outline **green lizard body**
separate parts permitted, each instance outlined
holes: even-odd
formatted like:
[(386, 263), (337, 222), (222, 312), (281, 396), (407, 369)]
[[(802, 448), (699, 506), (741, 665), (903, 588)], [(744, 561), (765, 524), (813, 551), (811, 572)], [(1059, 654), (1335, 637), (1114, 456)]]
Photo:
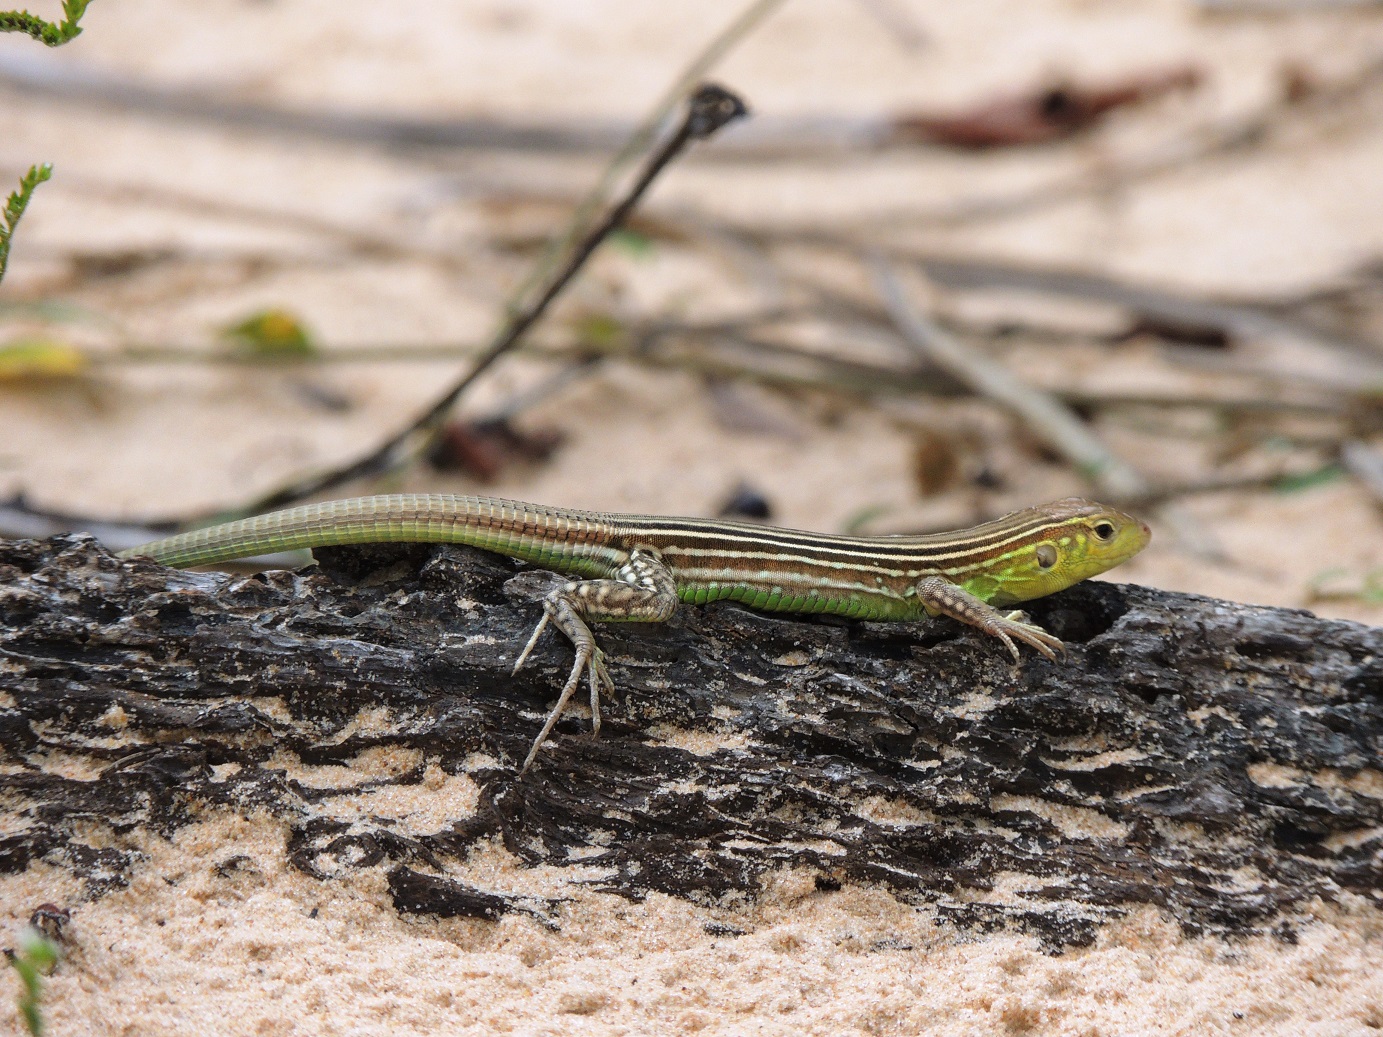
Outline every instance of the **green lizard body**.
[(599, 728), (599, 690), (611, 685), (588, 621), (665, 621), (679, 604), (734, 600), (760, 610), (838, 615), (871, 620), (904, 621), (943, 613), (998, 637), (1018, 659), (1015, 638), (1053, 658), (1062, 642), (1019, 615), (997, 610), (1059, 591), (1121, 563), (1145, 547), (1151, 535), (1146, 523), (1112, 508), (1076, 498), (1024, 510), (963, 531), (921, 536), (855, 537), (810, 533), (742, 522), (574, 511), (488, 497), (437, 495), (386, 495), (308, 505), (169, 537), (122, 553), (123, 557), (146, 556), (173, 566), (202, 565), (271, 552), (345, 544), (408, 542), (458, 543), (496, 552), (579, 578), (546, 596), (544, 617), (515, 665), (520, 667), (550, 619), (572, 640), (578, 654), (572, 672), (524, 766), (529, 765), (586, 671), (589, 675), (594, 727)]

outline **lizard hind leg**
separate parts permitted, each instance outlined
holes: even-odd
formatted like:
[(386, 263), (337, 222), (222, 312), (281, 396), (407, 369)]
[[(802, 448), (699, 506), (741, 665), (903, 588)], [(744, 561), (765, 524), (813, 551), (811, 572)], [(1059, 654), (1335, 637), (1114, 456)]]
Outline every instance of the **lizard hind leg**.
[(599, 734), (601, 723), (599, 700), (601, 691), (612, 693), (614, 689), (603, 654), (589, 626), (589, 621), (661, 622), (671, 617), (678, 603), (675, 579), (655, 551), (636, 548), (612, 579), (569, 582), (544, 598), (544, 614), (515, 664), (515, 672), (525, 662), (549, 620), (568, 637), (575, 650), (575, 660), (559, 697), (528, 753), (519, 774), (526, 772), (580, 684), (582, 673), (588, 674), (593, 733)]

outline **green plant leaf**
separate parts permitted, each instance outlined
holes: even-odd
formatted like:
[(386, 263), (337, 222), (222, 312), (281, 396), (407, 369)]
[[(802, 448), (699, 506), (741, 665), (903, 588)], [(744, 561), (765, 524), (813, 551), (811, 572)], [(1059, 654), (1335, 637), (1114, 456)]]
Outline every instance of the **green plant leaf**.
[(296, 315), (282, 308), (268, 308), (222, 329), (222, 336), (231, 340), (237, 350), (260, 356), (290, 358), (296, 359), (315, 355), (318, 351), (313, 337)]
[(848, 516), (842, 525), (841, 532), (848, 535), (856, 533), (875, 520), (887, 514), (891, 510), (889, 506), (881, 503), (876, 503), (862, 506)]
[(1275, 492), (1285, 494), (1299, 492), (1336, 481), (1344, 477), (1344, 469), (1341, 465), (1330, 464), (1313, 471), (1282, 478), (1272, 485)]
[(33, 381), (70, 380), (86, 374), (90, 366), (88, 356), (77, 347), (63, 341), (44, 339), (20, 339), (0, 346), (0, 384)]
[(636, 259), (647, 259), (653, 255), (655, 248), (652, 238), (645, 234), (625, 228), (621, 228), (612, 232), (607, 240), (612, 247)]
[[(51, 47), (63, 45), (81, 33), (80, 20), (84, 15), (91, 0), (63, 0), (64, 20), (57, 24), (50, 23), (24, 10), (0, 12), (0, 32), (20, 32), (25, 33)], [(37, 184), (49, 179), (52, 171), (51, 163), (30, 168), (27, 175), (21, 179), (20, 191), (9, 195), (3, 215), (4, 226), (0, 228), (0, 281), (4, 276), (8, 259), (10, 243), (15, 227), (23, 213)]]
[(0, 229), (0, 280), (3, 280), (7, 265), (11, 240), (16, 227), (27, 207), (37, 185), (50, 179), (52, 171), (52, 165), (47, 163), (31, 168), (20, 180), (20, 189), (8, 196), (3, 212), (0, 216), (4, 225)]
[(83, 32), (79, 24), (91, 0), (63, 0), (64, 21), (56, 24), (48, 22), (24, 10), (0, 12), (0, 32), (22, 32), (50, 47), (62, 46)]
[(1349, 601), (1370, 604), (1383, 604), (1383, 569), (1375, 569), (1360, 574), (1345, 568), (1336, 567), (1318, 572), (1308, 584), (1308, 596), (1310, 601)]
[(17, 949), (8, 960), (20, 977), (22, 988), (18, 1001), (19, 1012), (32, 1036), (41, 1037), (44, 1027), (40, 1009), (44, 976), (48, 975), (56, 965), (60, 957), (58, 947), (43, 934), (32, 928), (28, 928), (19, 937)]
[(625, 344), (628, 336), (627, 328), (617, 317), (605, 312), (585, 314), (573, 322), (573, 329), (584, 344), (604, 350), (610, 350)]

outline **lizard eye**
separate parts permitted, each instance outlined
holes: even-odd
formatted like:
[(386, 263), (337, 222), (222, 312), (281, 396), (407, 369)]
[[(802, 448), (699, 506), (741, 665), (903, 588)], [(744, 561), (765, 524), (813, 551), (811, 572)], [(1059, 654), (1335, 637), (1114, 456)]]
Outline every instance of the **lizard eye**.
[(1038, 565), (1042, 569), (1050, 569), (1058, 561), (1058, 553), (1057, 548), (1052, 544), (1048, 543), (1044, 543), (1037, 546), (1035, 554)]
[(1116, 530), (1112, 523), (1105, 521), (1101, 521), (1094, 526), (1093, 531), (1096, 537), (1102, 541), (1109, 541), (1114, 537)]

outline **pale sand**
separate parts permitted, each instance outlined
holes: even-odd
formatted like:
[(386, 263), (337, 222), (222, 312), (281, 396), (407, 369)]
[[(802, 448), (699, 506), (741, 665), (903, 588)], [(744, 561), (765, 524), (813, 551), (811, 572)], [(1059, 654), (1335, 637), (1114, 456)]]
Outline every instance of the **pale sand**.
[[(702, 907), (656, 895), (639, 904), (576, 889), (563, 869), (520, 869), (502, 849), (491, 846), (453, 876), (489, 889), (573, 898), (559, 909), (560, 933), (516, 914), (499, 921), (402, 919), (392, 906), (381, 869), (367, 869), (324, 883), (284, 865), (284, 825), (235, 816), (193, 825), (171, 840), (139, 840), (149, 859), (131, 888), (75, 910), (71, 928), (77, 947), (49, 985), (48, 1012), (53, 1034), (396, 1034), (400, 1033), (635, 1034), (784, 1034), (1277, 1035), (1354, 1037), (1383, 1029), (1383, 916), (1371, 905), (1319, 907), (1291, 945), (1271, 936), (1239, 940), (1187, 939), (1150, 908), (1134, 908), (1124, 922), (1107, 925), (1094, 947), (1049, 957), (1024, 935), (958, 933), (875, 887), (818, 893), (811, 875), (784, 871), (752, 905)], [(66, 899), (76, 892), (66, 874), (41, 866), (0, 880), (6, 932), (22, 922), (20, 906)], [(11, 998), (0, 999), (0, 1023), (9, 1033), (17, 1023)], [(215, 866), (235, 854), (252, 860), (221, 878)], [(707, 925), (742, 931), (744, 936), (709, 935)]]
[[(957, 933), (876, 888), (818, 893), (809, 875), (784, 874), (753, 904), (697, 906), (657, 897), (639, 905), (573, 888), (581, 868), (524, 870), (494, 846), (452, 876), (488, 889), (566, 897), (555, 933), (520, 915), (493, 922), (402, 919), (390, 904), (380, 868), (315, 881), (286, 864), (281, 823), (214, 814), (168, 841), (133, 835), (148, 857), (129, 888), (89, 904), (65, 871), (44, 866), (0, 879), (0, 945), (45, 901), (73, 907), (71, 956), (49, 983), (52, 1034), (793, 1033), (1363, 1035), (1383, 1029), (1383, 933), (1374, 907), (1321, 905), (1294, 945), (1268, 936), (1229, 943), (1185, 938), (1148, 907), (1105, 929), (1094, 947), (1050, 958), (1024, 935)], [(0, 167), (14, 172), (41, 158), (57, 163), (17, 241), (5, 297), (57, 295), (113, 317), (129, 337), (201, 345), (212, 329), (265, 304), (290, 304), (332, 344), (484, 339), (503, 294), (526, 267), (490, 240), (519, 228), (549, 232), (563, 208), (488, 209), (466, 185), (525, 182), (568, 196), (592, 182), (596, 161), (465, 157), (438, 165), (350, 149), (38, 106), (7, 116)], [(692, 208), (781, 226), (942, 207), (1101, 167), (1109, 156), (1179, 138), (1189, 126), (1250, 111), (1278, 90), (1280, 66), (1297, 60), (1328, 77), (1357, 68), (1383, 46), (1383, 22), (1367, 16), (1197, 20), (1181, 0), (1104, 3), (1010, 0), (950, 5), (906, 4), (936, 41), (920, 54), (901, 49), (859, 3), (795, 0), (717, 73), (764, 113), (856, 113), (957, 105), (1062, 69), (1095, 79), (1192, 59), (1212, 72), (1204, 90), (1133, 114), (1075, 145), (974, 158), (928, 152), (869, 161), (755, 167), (688, 162), (658, 186), (649, 210), (671, 215)], [(739, 3), (422, 4), (386, 18), (359, 0), (313, 5), (125, 1), (94, 5), (79, 43), (52, 56), (188, 84), (224, 84), (239, 96), (416, 112), (636, 118), (696, 46), (737, 11)], [(509, 471), (489, 492), (584, 507), (707, 514), (742, 477), (769, 494), (781, 523), (830, 530), (871, 509), (877, 529), (965, 519), (975, 501), (962, 492), (919, 506), (911, 472), (918, 425), (960, 429), (1012, 480), (1008, 502), (1024, 503), (1081, 489), (1073, 476), (1011, 447), (1007, 426), (981, 406), (854, 409), (746, 390), (784, 425), (774, 434), (730, 429), (694, 378), (614, 368), (531, 411), (524, 420), (561, 427), (568, 443), (550, 466)], [(353, 410), (331, 415), (304, 403), (297, 376), (168, 366), (103, 375), (81, 390), (9, 391), (0, 396), (0, 495), (20, 489), (56, 508), (137, 514), (212, 506), (353, 454), (420, 405), (456, 368), (443, 364), (332, 369), (311, 379), (351, 400)], [(1102, 196), (978, 225), (917, 232), (933, 248), (1096, 269), (1203, 293), (1292, 291), (1326, 284), (1383, 251), (1383, 133), (1373, 100), (1319, 129)], [(1291, 496), (1226, 495), (1189, 502), (1184, 512), (1220, 543), (1227, 561), (1209, 565), (1165, 531), (1119, 578), (1259, 602), (1307, 605), (1311, 579), (1337, 565), (1356, 575), (1383, 566), (1383, 518), (1358, 488), (1339, 483)], [(761, 300), (766, 288), (732, 260), (666, 244), (649, 257), (603, 254), (560, 311), (722, 314)], [(448, 249), (457, 259), (446, 269), (421, 259), (342, 259), (337, 244), (278, 219), (253, 222), (131, 201), (103, 188), (133, 183), (333, 221)], [(1113, 426), (1104, 431), (1153, 475), (1182, 476), (1213, 459), (1218, 439)], [(474, 788), (433, 768), (437, 780), (360, 805), (433, 830), (474, 807)], [(67, 291), (68, 253), (167, 247), (196, 254)], [(1103, 310), (1008, 295), (936, 299), (960, 312), (1056, 314), (1080, 327), (1109, 321)], [(1037, 349), (1023, 363), (1034, 380), (1112, 377), (1107, 365), (1066, 364)], [(538, 378), (534, 364), (510, 363), (480, 387), (479, 410)], [(1114, 374), (1146, 385), (1168, 375), (1130, 351)], [(121, 336), (99, 321), (62, 328), (77, 341), (103, 347)], [(1319, 611), (1383, 623), (1383, 605), (1330, 601)], [(0, 980), (0, 1030), (14, 1032), (13, 976)], [(409, 486), (466, 492), (474, 483), (413, 475)], [(215, 866), (236, 853), (254, 861), (222, 878)], [(5, 337), (46, 326), (10, 320)], [(708, 935), (708, 922), (745, 935)], [(6, 37), (0, 48), (39, 49)]]

